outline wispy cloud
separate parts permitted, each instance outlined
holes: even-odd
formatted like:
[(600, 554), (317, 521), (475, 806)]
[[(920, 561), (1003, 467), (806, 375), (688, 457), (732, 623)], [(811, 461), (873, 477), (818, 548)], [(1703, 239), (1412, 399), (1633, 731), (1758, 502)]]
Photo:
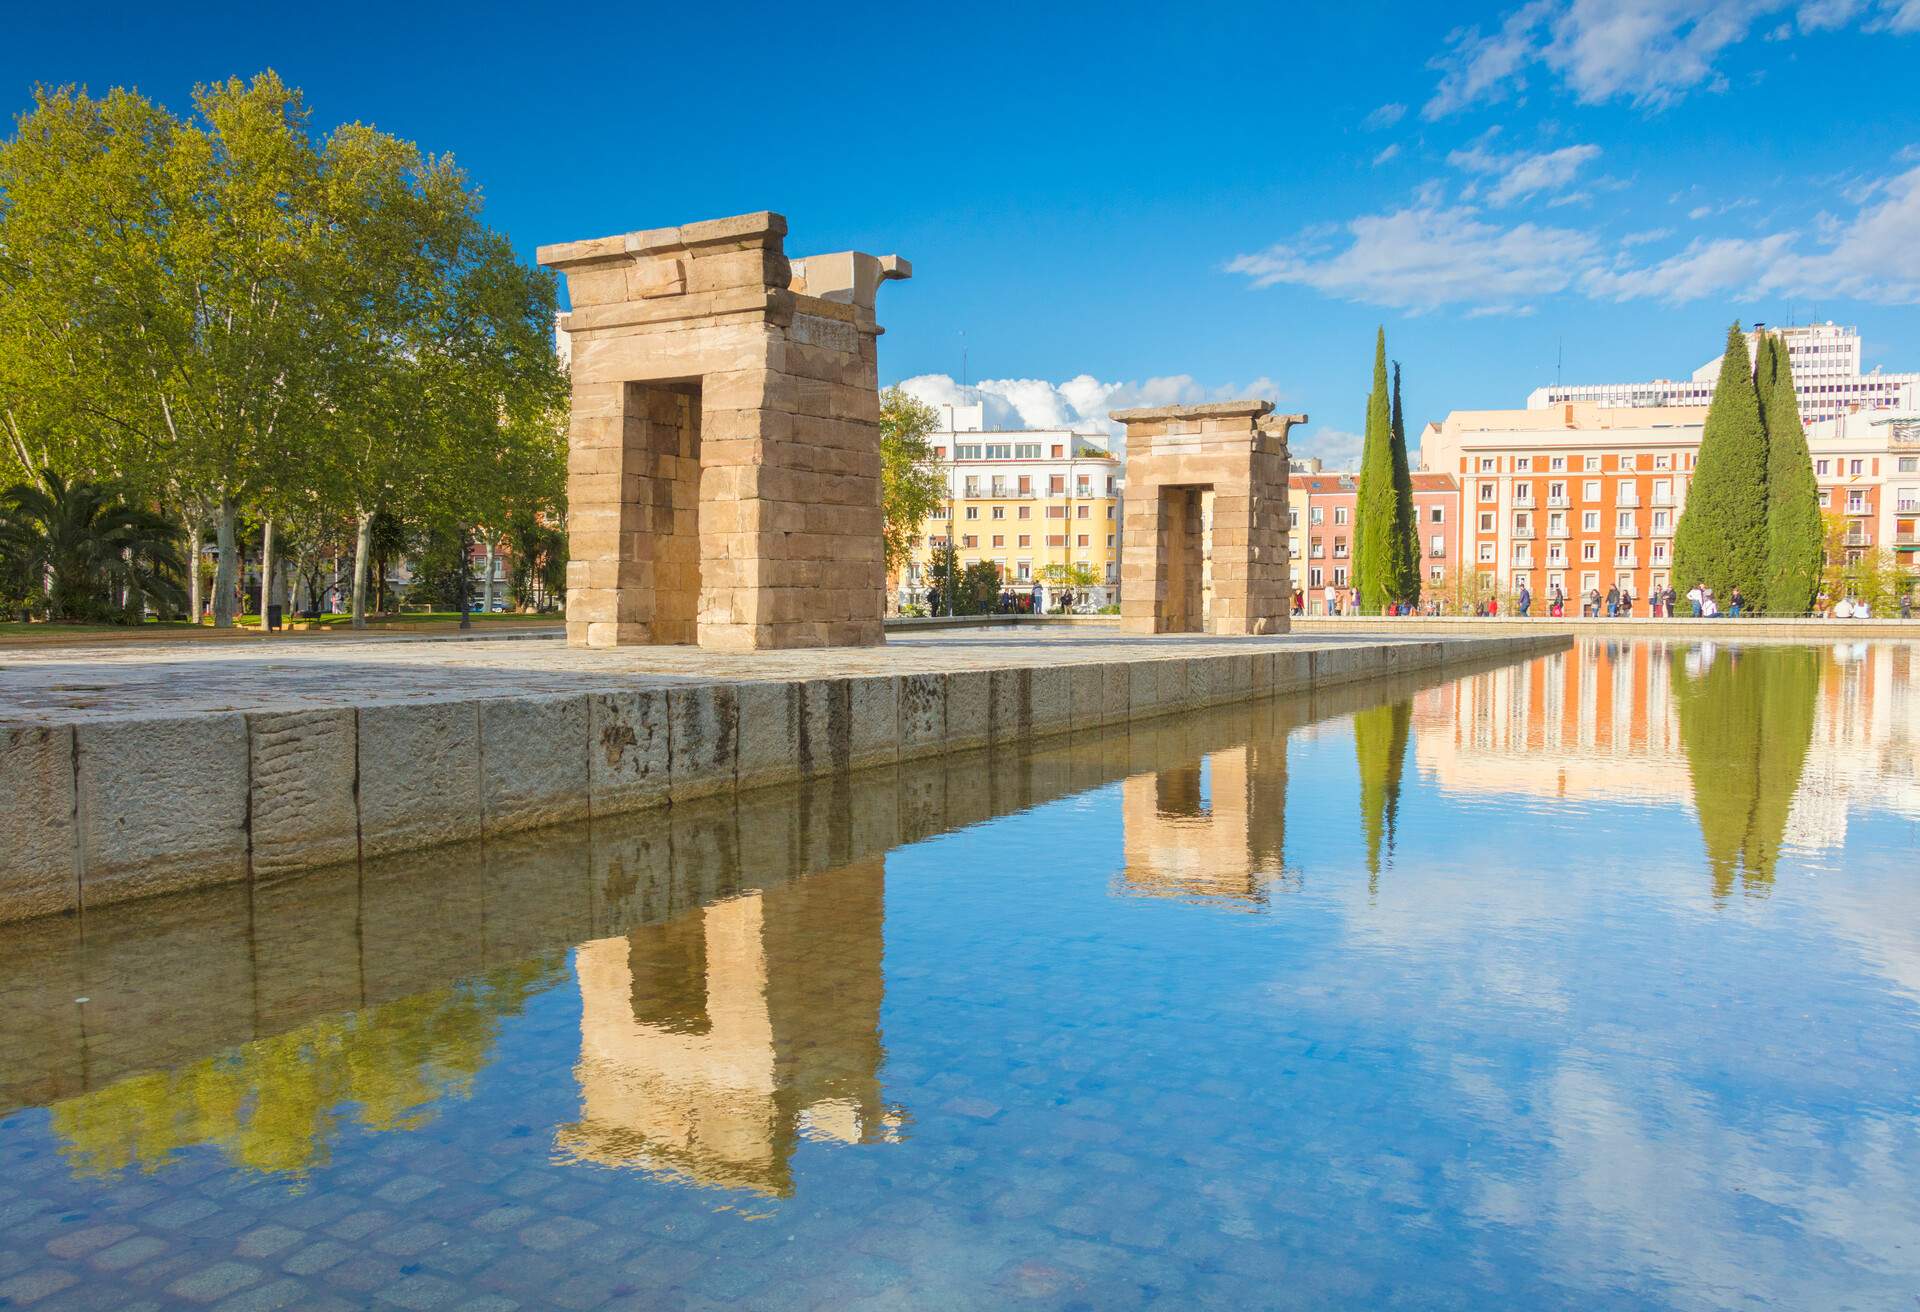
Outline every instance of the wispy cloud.
[[(1920, 0), (1640, 0), (1534, 0), (1511, 12), (1491, 34), (1474, 25), (1453, 30), (1431, 66), (1442, 75), (1421, 114), (1434, 121), (1477, 105), (1501, 102), (1525, 91), (1530, 70), (1542, 68), (1584, 104), (1623, 98), (1644, 109), (1657, 112), (1696, 90), (1723, 91), (1730, 85), (1716, 64), (1725, 50), (1748, 39), (1765, 19), (1764, 33), (1772, 39), (1851, 26), (1897, 33), (1920, 31)], [(1771, 21), (1790, 14), (1790, 24)]]
[(1387, 146), (1375, 155), (1372, 161), (1373, 167), (1379, 167), (1389, 162), (1398, 156), (1401, 151), (1401, 147), (1397, 142)]
[(1363, 128), (1372, 131), (1383, 130), (1397, 124), (1407, 112), (1407, 105), (1399, 103), (1388, 103), (1380, 106), (1367, 115), (1363, 122)]
[(1502, 206), (1543, 193), (1557, 192), (1571, 184), (1583, 167), (1601, 154), (1600, 147), (1590, 144), (1578, 144), (1544, 152), (1498, 152), (1489, 148), (1495, 128), (1464, 147), (1450, 152), (1446, 161), (1452, 166), (1467, 172), (1489, 176), (1493, 179), (1485, 194), (1488, 204)]

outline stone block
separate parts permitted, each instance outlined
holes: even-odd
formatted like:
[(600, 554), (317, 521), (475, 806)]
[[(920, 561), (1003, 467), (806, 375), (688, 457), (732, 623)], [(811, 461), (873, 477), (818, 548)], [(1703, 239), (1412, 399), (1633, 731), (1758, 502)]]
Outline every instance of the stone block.
[(848, 678), (849, 724), (849, 767), (855, 769), (896, 762), (901, 754), (900, 715), (900, 681), (890, 675)]
[(850, 768), (852, 747), (851, 690), (848, 679), (811, 679), (800, 686), (799, 740), (797, 753), (800, 778), (813, 779), (844, 772)]
[(590, 693), (588, 700), (588, 724), (587, 779), (591, 814), (597, 817), (645, 809), (666, 804), (669, 797), (670, 771), (667, 694), (662, 690), (633, 690)]
[(186, 718), (83, 722), (75, 728), (78, 833), (81, 858), (81, 902), (88, 907), (248, 878), (246, 718), (235, 712)]
[(1106, 725), (1123, 725), (1130, 719), (1132, 678), (1130, 664), (1114, 661), (1103, 666), (1105, 689), (1103, 701), (1104, 712), (1103, 718)]
[(981, 671), (950, 672), (946, 676), (946, 750), (951, 751), (983, 747), (991, 743), (991, 672)]
[(693, 685), (671, 687), (668, 691), (668, 717), (670, 740), (670, 791), (674, 803), (735, 789), (739, 722), (735, 689), (728, 685)]
[(1032, 735), (1031, 670), (1024, 667), (1004, 667), (989, 671), (989, 742), (1015, 742), (1027, 740)]
[(81, 902), (76, 850), (74, 732), (70, 726), (0, 725), (0, 845), (0, 922), (78, 910)]
[(1308, 689), (1314, 681), (1315, 653), (1310, 650), (1285, 649), (1274, 652), (1270, 689), (1275, 694), (1295, 693)]
[(801, 753), (804, 715), (803, 684), (796, 682), (773, 683), (741, 683), (734, 688), (738, 721), (738, 741), (735, 770), (735, 787), (743, 789), (796, 782), (802, 776)]
[(587, 696), (579, 695), (531, 696), (485, 701), (479, 704), (484, 824), (486, 832), (507, 832), (588, 817), (590, 792), (588, 754), (590, 716)]
[(247, 717), (250, 763), (250, 821), (253, 876), (256, 880), (307, 869), (358, 861), (359, 853), (357, 726), (354, 710), (341, 709), (250, 713)]
[(1128, 719), (1133, 719), (1151, 716), (1158, 713), (1161, 703), (1161, 684), (1158, 667), (1159, 662), (1149, 660), (1131, 661), (1125, 666), (1128, 676)]
[(1030, 673), (1029, 700), (1031, 734), (1037, 737), (1068, 731), (1074, 724), (1074, 669), (1066, 666), (1034, 668)]
[(946, 677), (937, 673), (900, 675), (898, 679), (898, 704), (899, 760), (906, 760), (940, 753), (946, 749), (947, 730), (946, 715)]
[(358, 718), (359, 787), (362, 858), (367, 858), (445, 843), (475, 840), (482, 834), (480, 704), (474, 701), (442, 701), (361, 707)]
[(1200, 662), (1176, 657), (1154, 662), (1158, 686), (1157, 708), (1162, 712), (1189, 707), (1197, 702), (1192, 673)]
[(1067, 667), (1070, 684), (1070, 701), (1071, 723), (1076, 730), (1099, 726), (1106, 722), (1105, 707), (1106, 666), (1088, 663)]

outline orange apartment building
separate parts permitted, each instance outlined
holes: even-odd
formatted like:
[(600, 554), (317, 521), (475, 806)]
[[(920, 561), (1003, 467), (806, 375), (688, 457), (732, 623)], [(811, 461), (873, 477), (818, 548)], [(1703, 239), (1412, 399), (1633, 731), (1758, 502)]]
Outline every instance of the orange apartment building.
[[(1543, 602), (1557, 585), (1572, 599), (1619, 585), (1636, 599), (1635, 613), (1646, 615), (1645, 600), (1655, 587), (1684, 592), (1689, 582), (1671, 577), (1672, 543), (1696, 459), (1707, 409), (1703, 406), (1629, 408), (1572, 402), (1538, 410), (1456, 411), (1422, 432), (1422, 463), (1427, 470), (1450, 472), (1460, 479), (1463, 551), (1486, 591), (1515, 591), (1523, 582)], [(1861, 412), (1809, 425), (1808, 438), (1822, 505), (1846, 518), (1845, 545), (1850, 560), (1883, 545), (1913, 562), (1920, 509), (1920, 416)]]

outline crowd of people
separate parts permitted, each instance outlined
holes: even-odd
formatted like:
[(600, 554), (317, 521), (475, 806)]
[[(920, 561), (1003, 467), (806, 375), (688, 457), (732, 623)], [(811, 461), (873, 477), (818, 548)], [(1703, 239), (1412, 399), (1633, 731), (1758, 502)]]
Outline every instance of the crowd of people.
[[(1652, 618), (1740, 618), (1750, 610), (1742, 589), (1735, 584), (1723, 600), (1713, 588), (1700, 581), (1679, 595), (1671, 585), (1655, 589), (1646, 601), (1646, 614)], [(1603, 594), (1597, 587), (1570, 599), (1561, 586), (1554, 584), (1546, 601), (1545, 616), (1558, 619), (1571, 614), (1570, 606), (1577, 606), (1581, 618), (1634, 618), (1639, 602), (1629, 587), (1615, 585)], [(1481, 619), (1500, 615), (1500, 597), (1493, 595), (1475, 600), (1470, 612), (1441, 597), (1429, 597), (1417, 603), (1392, 603), (1382, 612), (1388, 615), (1434, 617), (1470, 614)], [(1850, 595), (1836, 600), (1822, 591), (1812, 612), (1815, 618), (1867, 619), (1874, 615), (1869, 601)], [(1364, 615), (1356, 588), (1328, 586), (1323, 589), (1321, 614), (1338, 617)], [(1529, 587), (1523, 583), (1514, 597), (1514, 614), (1530, 619), (1535, 599)], [(1305, 615), (1308, 594), (1296, 589), (1291, 603), (1294, 616)], [(1899, 617), (1911, 620), (1914, 606), (1912, 595), (1904, 593), (1899, 602)]]

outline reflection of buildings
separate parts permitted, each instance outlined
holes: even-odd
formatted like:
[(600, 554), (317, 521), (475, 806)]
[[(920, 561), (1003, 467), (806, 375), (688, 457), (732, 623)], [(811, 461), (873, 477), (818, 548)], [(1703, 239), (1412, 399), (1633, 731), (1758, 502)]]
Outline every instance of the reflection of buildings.
[(785, 1195), (791, 1188), (790, 1155), (801, 1136), (852, 1144), (896, 1135), (901, 1119), (882, 1104), (880, 1087), (884, 860), (877, 858), (696, 908), (674, 919), (582, 945), (575, 958), (583, 1004), (581, 1054), (576, 1070), (582, 1105), (580, 1120), (558, 1131), (558, 1146), (578, 1160), (655, 1171), (703, 1184)]
[(1286, 781), (1285, 739), (1283, 734), (1263, 745), (1244, 745), (1215, 752), (1182, 767), (1127, 777), (1122, 784), (1124, 866), (1119, 881), (1121, 890), (1135, 895), (1222, 899), (1244, 903), (1249, 910), (1265, 904), (1267, 886), (1282, 870)]
[[(1690, 679), (1728, 652), (1726, 645), (1651, 642), (1617, 643), (1587, 638), (1568, 654), (1546, 657), (1427, 690), (1415, 697), (1416, 761), (1446, 790), (1597, 801), (1634, 800), (1665, 802), (1693, 795), (1694, 784), (1672, 690), (1675, 652)], [(1915, 649), (1906, 643), (1845, 643), (1821, 648), (1812, 740), (1786, 832), (1786, 842), (1804, 848), (1834, 847), (1844, 841), (1849, 809), (1882, 809), (1920, 818), (1920, 698), (1915, 689)]]

